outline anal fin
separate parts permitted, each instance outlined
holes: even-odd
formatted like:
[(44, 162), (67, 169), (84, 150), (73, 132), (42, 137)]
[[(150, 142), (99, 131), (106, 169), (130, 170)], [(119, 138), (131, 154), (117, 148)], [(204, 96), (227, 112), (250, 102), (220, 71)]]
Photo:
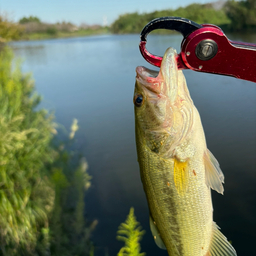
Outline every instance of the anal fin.
[(204, 154), (205, 173), (206, 183), (206, 184), (214, 190), (216, 190), (218, 193), (223, 194), (224, 190), (222, 183), (224, 183), (224, 176), (221, 170), (218, 162), (211, 152), (207, 149), (207, 150)]
[(214, 256), (237, 256), (237, 254), (235, 250), (224, 235), (219, 231), (219, 228), (216, 223), (213, 222), (213, 231), (211, 244), (207, 255)]
[(166, 249), (166, 247), (161, 237), (157, 227), (151, 216), (150, 217), (150, 228), (155, 241), (155, 242), (159, 248), (167, 250)]

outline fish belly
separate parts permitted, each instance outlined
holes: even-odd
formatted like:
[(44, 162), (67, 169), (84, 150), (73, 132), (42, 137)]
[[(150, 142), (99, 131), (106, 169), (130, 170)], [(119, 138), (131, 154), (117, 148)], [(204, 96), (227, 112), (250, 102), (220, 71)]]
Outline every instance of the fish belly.
[(174, 159), (163, 159), (153, 152), (146, 149), (142, 150), (140, 146), (138, 146), (140, 168), (142, 181), (147, 198), (151, 216), (167, 249), (169, 256), (205, 256), (208, 252), (211, 239), (213, 218), (212, 215), (212, 206), (210, 190), (205, 184), (204, 164), (199, 161), (191, 159), (188, 164), (188, 185), (186, 189), (183, 193), (178, 192), (175, 186), (174, 179)]

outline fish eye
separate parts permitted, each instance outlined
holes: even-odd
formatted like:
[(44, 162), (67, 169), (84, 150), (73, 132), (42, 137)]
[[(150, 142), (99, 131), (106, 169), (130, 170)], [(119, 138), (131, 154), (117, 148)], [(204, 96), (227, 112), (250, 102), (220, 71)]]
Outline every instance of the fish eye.
[(134, 101), (135, 106), (140, 107), (143, 103), (143, 96), (140, 94), (136, 95), (135, 94)]

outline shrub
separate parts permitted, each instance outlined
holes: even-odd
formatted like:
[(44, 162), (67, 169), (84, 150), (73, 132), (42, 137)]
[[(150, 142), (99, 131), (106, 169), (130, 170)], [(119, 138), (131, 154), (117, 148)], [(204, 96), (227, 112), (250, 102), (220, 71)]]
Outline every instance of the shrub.
[(12, 65), (13, 55), (10, 49), (6, 47), (0, 53), (0, 213), (0, 246), (2, 255), (23, 255), (22, 252), (25, 251), (25, 255), (32, 255), (37, 242), (37, 238), (41, 235), (45, 237), (46, 232), (48, 228), (48, 213), (52, 210), (54, 201), (54, 191), (47, 176), (48, 172), (46, 166), (54, 160), (55, 151), (50, 145), (55, 130), (54, 128), (53, 117), (44, 110), (33, 111), (40, 101), (40, 97), (34, 93), (34, 84), (30, 76), (22, 74), (20, 65), (16, 64), (13, 70)]

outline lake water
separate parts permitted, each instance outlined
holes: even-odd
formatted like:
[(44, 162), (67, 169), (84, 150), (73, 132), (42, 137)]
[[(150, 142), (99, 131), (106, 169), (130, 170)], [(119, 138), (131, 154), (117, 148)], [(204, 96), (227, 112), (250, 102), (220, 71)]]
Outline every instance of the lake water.
[[(146, 252), (148, 256), (167, 255), (167, 252), (156, 247), (149, 229), (148, 208), (140, 179), (135, 146), (133, 103), (132, 104), (135, 76), (135, 67), (141, 65), (154, 68), (143, 59), (138, 50), (139, 35), (104, 35), (78, 38), (23, 42), (11, 43), (16, 55), (24, 59), (22, 67), (24, 71), (33, 73), (37, 92), (44, 97), (40, 107), (55, 111), (56, 121), (68, 129), (74, 117), (78, 119), (80, 128), (76, 135), (76, 146), (85, 156), (89, 164), (89, 173), (93, 176), (92, 185), (86, 199), (86, 211), (90, 220), (97, 219), (99, 223), (92, 237), (96, 247), (95, 255), (116, 255), (123, 243), (116, 241), (116, 232), (119, 224), (125, 220), (131, 206), (133, 206), (138, 220), (146, 231), (142, 241), (142, 251)], [(255, 255), (256, 226), (256, 84), (229, 77), (200, 73), (188, 70), (184, 71), (192, 98), (200, 113), (206, 136), (208, 147), (218, 159), (225, 176), (225, 196), (213, 192), (214, 219), (228, 239), (231, 240), (239, 255)], [(182, 37), (178, 35), (165, 36), (152, 35), (148, 36), (148, 50), (161, 56), (170, 45), (179, 51)], [(233, 35), (232, 40), (243, 40), (243, 37)], [(256, 40), (255, 36), (245, 40)]]

